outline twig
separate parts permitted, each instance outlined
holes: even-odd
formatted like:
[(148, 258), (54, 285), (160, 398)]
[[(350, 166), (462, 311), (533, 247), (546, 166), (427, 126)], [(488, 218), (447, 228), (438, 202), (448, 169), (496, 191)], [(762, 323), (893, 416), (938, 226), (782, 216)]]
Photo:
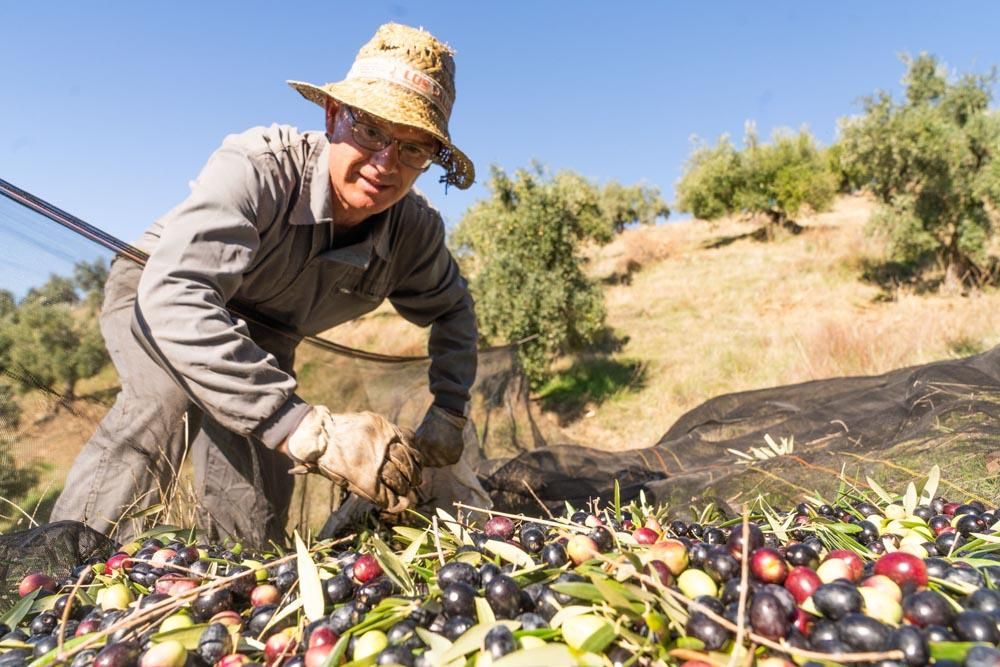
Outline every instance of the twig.
[(554, 520), (556, 518), (554, 516), (548, 508), (539, 498), (535, 493), (527, 481), (522, 479), (521, 481), (533, 498), (538, 504), (546, 514), (550, 520)]
[(685, 661), (694, 661), (707, 663), (713, 665), (719, 664), (708, 654), (703, 652), (690, 649), (674, 648), (667, 653), (672, 657), (675, 657)]
[[(170, 563), (169, 566), (171, 570), (177, 570), (183, 573), (189, 573), (201, 579), (210, 579), (214, 580), (221, 579), (222, 575), (207, 573), (203, 573), (174, 563)], [(144, 563), (154, 565), (151, 559), (143, 558), (134, 558), (130, 557), (127, 559), (133, 563)]]
[[(745, 629), (745, 616), (748, 586), (749, 555), (748, 550), (749, 544), (749, 508), (744, 505), (742, 522), (741, 567), (741, 575), (737, 619), (737, 626), (735, 646), (742, 646)], [(735, 649), (730, 655), (727, 667), (734, 667), (737, 657)]]
[[(563, 522), (551, 521), (533, 517), (532, 522), (565, 530), (567, 529), (582, 533), (589, 532), (590, 528), (570, 522)], [(457, 501), (454, 505), (462, 508), (486, 513), (497, 516), (504, 516), (516, 520), (522, 520), (526, 517), (522, 515), (508, 513), (467, 505)]]
[(1, 496), (0, 495), (0, 499), (9, 504), (14, 508), (25, 516), (29, 521), (32, 527), (36, 527), (39, 525), (31, 515), (26, 512), (18, 505), (5, 497)]
[(84, 568), (81, 572), (68, 595), (66, 603), (61, 617), (58, 636), (57, 651), (57, 656), (62, 657), (63, 653), (64, 639), (66, 624), (76, 600), (76, 595), (83, 581), (90, 572), (90, 568)]

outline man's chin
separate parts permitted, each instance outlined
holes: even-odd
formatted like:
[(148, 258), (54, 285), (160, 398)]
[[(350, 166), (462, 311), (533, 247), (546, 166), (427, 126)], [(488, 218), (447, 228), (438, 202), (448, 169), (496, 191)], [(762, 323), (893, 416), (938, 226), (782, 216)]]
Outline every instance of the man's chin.
[(364, 212), (366, 216), (374, 215), (382, 212), (390, 207), (395, 202), (384, 194), (374, 195), (366, 193), (359, 193), (351, 200), (352, 208)]

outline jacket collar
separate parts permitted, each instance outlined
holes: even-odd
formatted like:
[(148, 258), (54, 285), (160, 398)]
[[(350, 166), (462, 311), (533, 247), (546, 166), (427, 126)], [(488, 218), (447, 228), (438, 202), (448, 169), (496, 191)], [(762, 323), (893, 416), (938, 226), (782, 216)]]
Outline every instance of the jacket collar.
[[(289, 224), (295, 225), (320, 224), (333, 224), (332, 195), (329, 172), (329, 143), (323, 134), (317, 132), (318, 138), (311, 146), (303, 170), (298, 199), (289, 218)], [(371, 217), (365, 222), (371, 225), (371, 232), (356, 244), (327, 253), (330, 257), (345, 260), (352, 264), (357, 264), (359, 259), (365, 258), (360, 262), (365, 268), (369, 264), (372, 250), (383, 260), (387, 260), (389, 253), (389, 236), (391, 212), (395, 206), (386, 211)]]

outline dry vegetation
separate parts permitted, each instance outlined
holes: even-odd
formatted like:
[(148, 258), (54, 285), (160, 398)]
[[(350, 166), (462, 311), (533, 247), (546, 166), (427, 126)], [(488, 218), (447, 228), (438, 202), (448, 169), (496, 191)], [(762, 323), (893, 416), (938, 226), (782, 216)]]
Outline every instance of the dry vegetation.
[[(603, 449), (646, 447), (654, 443), (682, 413), (719, 394), (831, 377), (878, 374), (896, 368), (971, 354), (1000, 344), (1000, 294), (994, 288), (966, 295), (918, 294), (901, 287), (890, 292), (860, 279), (865, 260), (879, 260), (882, 246), (864, 232), (874, 202), (863, 196), (842, 197), (830, 212), (799, 219), (803, 233), (783, 235), (768, 243), (752, 239), (761, 222), (734, 218), (711, 223), (695, 220), (627, 230), (612, 243), (589, 252), (588, 272), (605, 283), (609, 324), (628, 341), (614, 357), (641, 362), (644, 370), (641, 386), (631, 386), (603, 403), (590, 405), (581, 419), (559, 425), (571, 440)], [(409, 326), (384, 306), (373, 314), (327, 333), (329, 338), (346, 345), (395, 354), (423, 354), (427, 332)], [(546, 416), (554, 425), (559, 419), (551, 414)]]
[[(613, 285), (607, 290), (608, 322), (630, 339), (618, 355), (646, 363), (645, 386), (624, 392), (590, 411), (593, 416), (566, 426), (570, 436), (579, 442), (611, 450), (652, 445), (682, 413), (719, 394), (837, 376), (878, 374), (894, 368), (969, 354), (1000, 344), (1000, 295), (994, 289), (965, 296), (917, 295), (900, 289), (888, 295), (880, 287), (860, 281), (862, 261), (879, 256), (879, 244), (863, 232), (873, 204), (863, 197), (841, 198), (831, 212), (800, 219), (805, 231), (764, 244), (748, 237), (758, 226), (754, 221), (726, 220), (716, 223), (690, 221), (627, 232), (622, 239), (598, 252), (593, 266), (606, 271), (609, 256), (620, 265), (634, 246), (645, 256), (657, 254), (656, 248), (665, 248), (666, 260), (644, 264), (628, 285)], [(630, 241), (632, 235), (641, 235), (642, 243)]]
[[(880, 245), (863, 232), (874, 204), (862, 197), (841, 198), (831, 212), (799, 219), (805, 230), (764, 243), (750, 237), (760, 225), (750, 220), (690, 221), (627, 230), (614, 243), (591, 251), (587, 270), (605, 283), (609, 323), (626, 341), (614, 358), (639, 363), (643, 371), (637, 382), (599, 403), (590, 403), (570, 422), (547, 412), (543, 418), (579, 443), (606, 450), (652, 446), (682, 413), (719, 394), (838, 376), (876, 374), (900, 367), (971, 354), (1000, 344), (1000, 291), (990, 289), (967, 295), (919, 295), (901, 288), (890, 294), (859, 279), (865, 258), (878, 258)], [(110, 370), (82, 385), (74, 413), (39, 421), (51, 404), (38, 396), (27, 396), (21, 438), (24, 455), (51, 466), (43, 473), (44, 484), (58, 487), (73, 456), (113, 397), (114, 373)], [(426, 331), (405, 323), (386, 305), (368, 316), (327, 333), (327, 337), (344, 345), (391, 354), (418, 355), (425, 352)]]

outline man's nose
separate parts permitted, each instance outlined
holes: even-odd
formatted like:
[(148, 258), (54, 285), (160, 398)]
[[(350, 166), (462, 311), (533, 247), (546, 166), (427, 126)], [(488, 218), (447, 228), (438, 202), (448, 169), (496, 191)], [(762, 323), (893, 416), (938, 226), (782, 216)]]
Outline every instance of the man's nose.
[(381, 150), (373, 153), (370, 161), (377, 166), (382, 172), (391, 172), (396, 170), (399, 164), (398, 157), (398, 146), (396, 141), (394, 141)]

